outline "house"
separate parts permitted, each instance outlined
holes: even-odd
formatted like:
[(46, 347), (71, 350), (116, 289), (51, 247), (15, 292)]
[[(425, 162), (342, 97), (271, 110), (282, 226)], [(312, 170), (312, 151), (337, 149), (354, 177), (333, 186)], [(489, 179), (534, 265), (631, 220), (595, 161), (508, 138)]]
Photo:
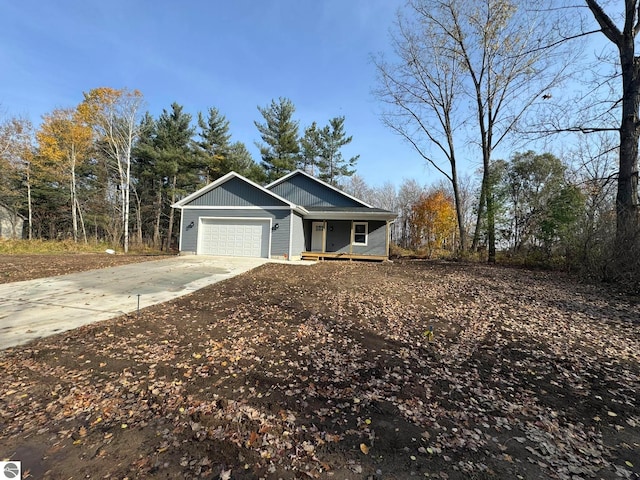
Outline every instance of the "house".
[(0, 204), (0, 238), (11, 239), (22, 239), (23, 233), (24, 217), (9, 207), (1, 203)]
[(376, 208), (300, 170), (296, 170), (263, 187), (234, 172), (229, 173), (171, 206), (181, 210), (180, 236), (179, 247), (181, 254), (223, 255), (291, 259), (307, 258), (312, 259), (337, 258), (385, 260), (389, 256), (390, 225), (397, 215), (392, 212)]

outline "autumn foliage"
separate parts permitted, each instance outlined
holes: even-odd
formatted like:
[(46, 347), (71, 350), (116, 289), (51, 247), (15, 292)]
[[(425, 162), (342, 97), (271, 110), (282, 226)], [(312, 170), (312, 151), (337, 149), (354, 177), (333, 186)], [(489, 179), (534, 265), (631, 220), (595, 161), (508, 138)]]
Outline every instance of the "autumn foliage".
[(411, 206), (410, 238), (411, 245), (414, 250), (425, 250), (430, 258), (438, 249), (452, 249), (454, 244), (454, 238), (457, 225), (455, 207), (451, 197), (441, 190), (436, 190), (430, 193), (423, 195)]

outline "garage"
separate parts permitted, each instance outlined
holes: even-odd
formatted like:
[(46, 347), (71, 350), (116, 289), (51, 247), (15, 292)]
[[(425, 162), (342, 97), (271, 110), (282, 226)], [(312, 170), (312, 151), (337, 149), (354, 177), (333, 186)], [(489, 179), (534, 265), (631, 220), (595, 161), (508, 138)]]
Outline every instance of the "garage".
[(270, 244), (270, 219), (260, 218), (201, 218), (200, 219), (198, 246), (197, 254), (211, 255), (257, 257), (269, 258)]

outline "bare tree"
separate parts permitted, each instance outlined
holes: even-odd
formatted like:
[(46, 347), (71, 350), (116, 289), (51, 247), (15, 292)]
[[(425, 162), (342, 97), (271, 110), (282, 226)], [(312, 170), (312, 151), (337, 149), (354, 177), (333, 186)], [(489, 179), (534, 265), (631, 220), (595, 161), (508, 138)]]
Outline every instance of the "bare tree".
[[(495, 232), (492, 197), (488, 174), (493, 152), (515, 129), (533, 104), (544, 99), (545, 92), (563, 80), (568, 57), (560, 55), (560, 49), (566, 48), (562, 42), (555, 42), (558, 30), (546, 13), (527, 10), (513, 0), (410, 0), (407, 7), (415, 20), (412, 24), (400, 17), (393, 43), (399, 58), (397, 65), (377, 61), (381, 86), (377, 94), (392, 107), (384, 118), (385, 123), (409, 141), (418, 151), (426, 152), (425, 147), (434, 147), (450, 162), (451, 174), (439, 166), (435, 158), (427, 154), (420, 154), (453, 183), (459, 227), (464, 230), (457, 180), (453, 178), (456, 170), (456, 148), (459, 142), (470, 141), (481, 148), (483, 178), (473, 245), (478, 244), (480, 220), (486, 207), (489, 245), (489, 261), (495, 261)], [(466, 237), (461, 230), (461, 242)]]
[(621, 107), (619, 130), (620, 147), (619, 152), (619, 165), (616, 202), (616, 213), (617, 223), (616, 234), (617, 252), (626, 258), (630, 242), (634, 242), (640, 228), (638, 186), (638, 144), (640, 140), (639, 106), (640, 102), (640, 57), (635, 55), (635, 42), (640, 30), (640, 0), (624, 0), (623, 24), (621, 28), (614, 23), (612, 16), (606, 13), (601, 3), (595, 0), (585, 0), (589, 9), (600, 28), (600, 31), (618, 50), (622, 84), (622, 97), (615, 103)]
[(342, 186), (343, 191), (359, 199), (368, 203), (372, 203), (370, 202), (372, 195), (372, 189), (360, 175), (356, 174), (352, 176), (347, 178), (345, 182)]
[(373, 93), (389, 107), (382, 114), (383, 123), (413, 146), (417, 153), (450, 182), (456, 207), (460, 237), (460, 249), (467, 250), (465, 224), (462, 218), (461, 202), (458, 185), (458, 171), (454, 134), (465, 121), (457, 114), (463, 91), (462, 75), (463, 69), (460, 56), (451, 54), (457, 47), (450, 37), (442, 34), (444, 27), (428, 15), (423, 15), (421, 2), (409, 2), (409, 18), (399, 11), (396, 23), (396, 30), (392, 34), (392, 45), (398, 60), (391, 64), (383, 56), (374, 60), (378, 76), (379, 87)]
[(409, 246), (410, 240), (412, 211), (412, 207), (427, 190), (418, 184), (414, 179), (404, 179), (398, 191), (397, 205), (399, 216), (395, 223), (397, 226), (398, 233), (396, 239), (396, 243), (405, 248)]
[(139, 91), (123, 89), (119, 90), (106, 87), (101, 87), (84, 94), (85, 98), (83, 103), (79, 107), (79, 111), (95, 129), (106, 154), (111, 160), (118, 173), (124, 253), (128, 252), (129, 244), (129, 221), (131, 178), (131, 156), (133, 144), (139, 134), (140, 122), (140, 111), (142, 104), (142, 95)]
[[(0, 122), (0, 169), (2, 173), (0, 177), (0, 197), (3, 203), (12, 208), (16, 222), (18, 215), (17, 211), (26, 203), (28, 226), (28, 238), (31, 239), (33, 230), (31, 188), (31, 170), (34, 154), (34, 127), (28, 119), (19, 117), (13, 117)], [(21, 186), (26, 186), (26, 202), (24, 202), (24, 196), (21, 191)]]

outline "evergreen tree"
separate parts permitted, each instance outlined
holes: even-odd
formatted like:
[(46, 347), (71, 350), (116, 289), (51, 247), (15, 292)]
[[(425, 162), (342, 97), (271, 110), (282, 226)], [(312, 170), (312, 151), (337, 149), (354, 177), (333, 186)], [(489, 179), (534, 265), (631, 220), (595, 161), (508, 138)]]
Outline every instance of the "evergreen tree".
[(135, 213), (137, 241), (141, 243), (145, 242), (145, 237), (155, 248), (160, 248), (160, 227), (163, 210), (164, 186), (164, 177), (158, 170), (158, 156), (155, 145), (157, 133), (155, 119), (147, 112), (141, 121), (139, 129), (140, 133), (132, 152), (132, 170), (134, 181), (134, 193), (136, 205)]
[(318, 128), (316, 122), (314, 122), (304, 130), (304, 135), (300, 140), (300, 149), (301, 153), (298, 167), (304, 171), (312, 175), (315, 175), (318, 168), (318, 164), (321, 153), (322, 143), (322, 130)]
[(344, 128), (344, 116), (332, 118), (329, 122), (329, 125), (325, 126), (320, 132), (320, 159), (318, 164), (319, 170), (319, 179), (336, 186), (340, 177), (353, 175), (355, 171), (354, 167), (360, 155), (357, 155), (348, 159), (344, 159), (340, 150), (344, 146), (352, 142), (352, 136), (347, 137)]
[(201, 131), (198, 135), (200, 139), (197, 144), (200, 148), (200, 154), (202, 157), (202, 167), (204, 176), (207, 183), (221, 177), (233, 169), (229, 164), (229, 158), (231, 146), (230, 143), (231, 136), (229, 132), (229, 121), (215, 108), (213, 107), (208, 109), (208, 115), (206, 120), (200, 112), (198, 115), (198, 125)]
[(227, 166), (229, 171), (234, 171), (257, 183), (263, 183), (266, 179), (266, 175), (263, 168), (255, 162), (251, 154), (242, 142), (236, 142), (230, 145)]
[(295, 108), (293, 104), (289, 99), (280, 97), (278, 104), (274, 99), (268, 107), (257, 107), (266, 123), (254, 122), (260, 133), (263, 144), (258, 144), (262, 158), (262, 165), (266, 172), (268, 182), (274, 180), (294, 170), (298, 164), (300, 148), (298, 137), (298, 122), (293, 120), (293, 115)]

